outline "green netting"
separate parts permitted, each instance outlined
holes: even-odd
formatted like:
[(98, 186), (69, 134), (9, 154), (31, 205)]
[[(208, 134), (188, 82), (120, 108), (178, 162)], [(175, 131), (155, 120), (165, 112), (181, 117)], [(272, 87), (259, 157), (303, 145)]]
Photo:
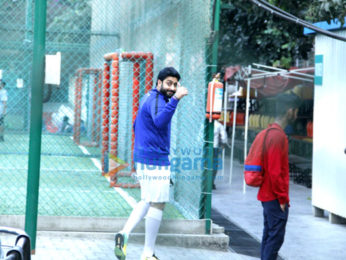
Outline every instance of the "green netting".
[[(102, 118), (104, 53), (116, 52), (120, 55), (125, 52), (144, 52), (153, 54), (154, 71), (152, 81), (155, 86), (157, 75), (160, 69), (166, 66), (174, 66), (182, 75), (181, 84), (188, 88), (190, 95), (181, 101), (172, 122), (171, 149), (171, 159), (175, 164), (173, 168), (174, 176), (171, 194), (172, 200), (170, 205), (166, 207), (165, 216), (173, 218), (196, 218), (200, 217), (201, 199), (205, 188), (203, 176), (204, 169), (200, 159), (203, 157), (207, 61), (206, 52), (207, 40), (211, 32), (211, 1), (207, 0), (184, 1), (180, 0), (163, 1), (149, 0), (125, 1), (103, 0), (48, 0), (47, 14), (46, 53), (51, 54), (61, 53), (61, 80), (60, 85), (45, 84), (44, 89), (39, 214), (53, 216), (108, 216), (119, 217), (128, 215), (132, 208), (115, 189), (111, 188), (108, 180), (101, 173)], [(29, 146), (29, 135), (32, 57), (33, 45), (33, 16), (34, 0), (14, 1), (0, 0), (0, 68), (8, 95), (7, 112), (5, 119), (5, 142), (0, 143), (0, 165), (2, 189), (0, 195), (0, 214), (19, 215), (25, 214), (26, 183)], [(138, 62), (139, 97), (144, 96), (146, 77), (146, 63), (140, 60), (132, 61), (120, 58), (119, 109), (117, 156), (131, 165), (132, 123), (133, 105), (139, 100), (133, 100), (133, 63)], [(140, 197), (138, 189), (125, 189), (137, 201)], [(125, 177), (119, 178), (118, 182), (135, 182)], [(80, 107), (75, 101), (81, 99)]]

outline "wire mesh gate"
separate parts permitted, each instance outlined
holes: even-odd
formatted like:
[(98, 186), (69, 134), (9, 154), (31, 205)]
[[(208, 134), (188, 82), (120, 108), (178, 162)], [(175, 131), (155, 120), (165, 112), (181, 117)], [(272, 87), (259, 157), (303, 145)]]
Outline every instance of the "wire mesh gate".
[[(155, 77), (160, 69), (166, 66), (175, 66), (182, 76), (181, 83), (189, 89), (189, 97), (180, 103), (172, 122), (171, 151), (172, 170), (174, 174), (171, 206), (166, 208), (165, 217), (196, 219), (200, 217), (201, 199), (206, 189), (203, 164), (204, 126), (207, 63), (206, 47), (211, 31), (211, 0), (180, 1), (143, 1), (79, 0), (48, 0), (47, 17), (46, 54), (61, 52), (61, 85), (46, 85), (44, 91), (39, 215), (53, 216), (126, 217), (132, 209), (121, 195), (111, 188), (107, 179), (103, 176), (105, 152), (113, 153), (128, 165), (132, 171), (132, 149), (133, 143), (132, 130), (133, 116), (138, 108), (138, 101), (150, 88), (155, 87)], [(5, 142), (0, 143), (0, 176), (3, 187), (0, 192), (0, 197), (3, 202), (0, 206), (0, 215), (23, 215), (25, 209), (30, 101), (30, 89), (33, 34), (33, 9), (35, 1), (22, 1), (3, 1), (0, 7), (0, 68), (8, 97), (5, 125)], [(120, 59), (118, 77), (121, 84), (118, 91), (114, 90), (115, 78), (101, 72), (111, 64), (104, 65), (104, 53), (118, 53)], [(139, 191), (135, 189), (126, 191), (135, 199), (139, 199)], [(118, 182), (130, 182), (128, 177), (119, 175)], [(147, 58), (132, 56), (134, 52), (148, 54)], [(105, 104), (109, 106), (109, 117), (105, 116)], [(109, 103), (102, 103), (109, 94)], [(104, 91), (108, 83), (112, 90)], [(116, 73), (115, 69), (109, 69), (109, 73)], [(135, 98), (133, 98), (133, 87), (135, 87)], [(110, 132), (106, 138), (103, 132)]]

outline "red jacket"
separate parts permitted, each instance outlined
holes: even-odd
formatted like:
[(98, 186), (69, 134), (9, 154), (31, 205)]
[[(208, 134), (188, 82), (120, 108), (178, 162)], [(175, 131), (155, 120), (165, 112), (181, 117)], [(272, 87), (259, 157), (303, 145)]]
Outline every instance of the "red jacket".
[(279, 203), (282, 204), (286, 203), (289, 204), (289, 175), (288, 152), (288, 140), (286, 135), (282, 128), (277, 124), (275, 123), (269, 126), (275, 128), (275, 129), (267, 131), (267, 136), (265, 140), (264, 165), (264, 179), (263, 183), (260, 188), (257, 196), (258, 200), (263, 202), (278, 199)]

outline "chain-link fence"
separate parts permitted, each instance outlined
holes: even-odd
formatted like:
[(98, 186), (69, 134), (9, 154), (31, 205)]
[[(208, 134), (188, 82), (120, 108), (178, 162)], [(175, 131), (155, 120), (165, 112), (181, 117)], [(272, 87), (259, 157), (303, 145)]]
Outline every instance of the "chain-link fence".
[[(211, 30), (212, 4), (209, 0), (184, 1), (180, 0), (162, 1), (151, 0), (124, 1), (102, 0), (47, 0), (46, 54), (61, 53), (61, 81), (59, 85), (46, 84), (44, 90), (39, 215), (58, 216), (127, 217), (132, 208), (123, 196), (112, 187), (136, 183), (127, 173), (133, 171), (133, 134), (132, 127), (140, 99), (146, 92), (155, 86), (158, 71), (166, 66), (174, 66), (182, 75), (181, 84), (188, 88), (190, 94), (180, 102), (172, 122), (171, 147), (171, 157), (173, 174), (171, 192), (171, 204), (164, 210), (167, 218), (200, 218), (201, 198), (206, 188), (203, 160), (204, 150), (206, 81), (207, 77), (206, 48)], [(31, 72), (33, 41), (33, 16), (34, 0), (18, 1), (0, 1), (0, 67), (2, 80), (6, 82), (5, 88), (8, 96), (6, 115), (4, 119), (5, 141), (0, 143), (1, 200), (0, 215), (25, 215), (25, 209), (30, 112)], [(115, 174), (109, 174), (114, 160), (119, 164), (128, 166)], [(137, 201), (140, 196), (139, 189), (123, 189)], [(106, 53), (114, 53), (111, 59), (103, 59)], [(118, 57), (117, 62), (113, 58), (114, 54)]]

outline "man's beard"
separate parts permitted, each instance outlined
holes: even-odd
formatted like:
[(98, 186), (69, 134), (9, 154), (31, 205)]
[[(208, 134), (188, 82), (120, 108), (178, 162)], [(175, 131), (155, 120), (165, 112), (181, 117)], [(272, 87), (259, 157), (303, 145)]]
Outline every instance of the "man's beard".
[(161, 86), (160, 92), (165, 96), (168, 98), (171, 98), (175, 93), (175, 91), (167, 90), (162, 87)]

